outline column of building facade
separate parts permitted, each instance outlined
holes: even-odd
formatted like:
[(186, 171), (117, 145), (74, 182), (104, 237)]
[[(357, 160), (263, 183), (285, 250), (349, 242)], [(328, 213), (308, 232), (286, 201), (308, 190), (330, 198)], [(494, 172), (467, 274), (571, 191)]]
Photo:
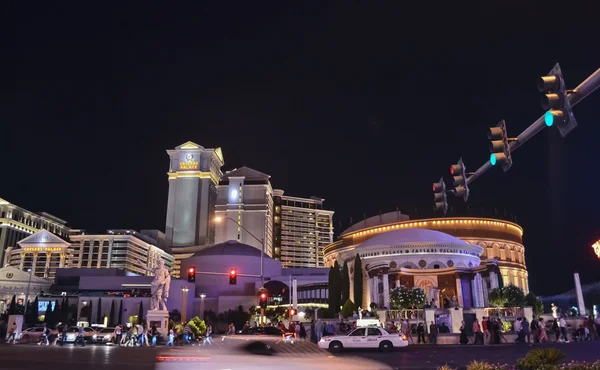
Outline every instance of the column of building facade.
[(460, 306), (458, 307), (463, 307), (463, 295), (461, 281), (460, 276), (457, 275), (456, 280), (456, 292), (457, 304)]
[(490, 277), (490, 288), (493, 289), (497, 289), (499, 286), (498, 281), (498, 277), (495, 271), (490, 271), (489, 275)]
[(36, 266), (37, 268), (37, 262), (38, 252), (33, 252), (32, 267), (32, 269), (31, 270), (35, 277)]
[(64, 268), (65, 266), (66, 256), (67, 258), (67, 253), (63, 252), (60, 253), (59, 268)]
[(24, 269), (24, 262), (26, 255), (26, 253), (20, 253), (21, 258), (19, 268), (19, 270), (23, 271)]
[(481, 273), (477, 273), (471, 281), (472, 287), (472, 291), (474, 307), (484, 307), (483, 284), (483, 280), (480, 274)]
[(389, 278), (388, 274), (384, 274), (382, 278), (383, 278), (383, 283), (384, 303), (384, 308), (389, 309), (390, 307), (390, 295), (389, 282)]
[(45, 278), (47, 278), (49, 274), (50, 263), (52, 254), (52, 252), (46, 252), (46, 261), (43, 276)]
[[(101, 268), (102, 254), (104, 246), (104, 242), (102, 239), (99, 244), (98, 257), (97, 262), (95, 268)], [(91, 257), (91, 255), (89, 256)], [(91, 260), (91, 258), (89, 259)]]

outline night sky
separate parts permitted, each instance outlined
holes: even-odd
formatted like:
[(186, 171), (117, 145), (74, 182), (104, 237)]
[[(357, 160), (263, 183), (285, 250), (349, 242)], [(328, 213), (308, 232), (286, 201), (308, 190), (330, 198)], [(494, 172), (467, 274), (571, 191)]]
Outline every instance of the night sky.
[[(108, 228), (164, 229), (167, 200), (168, 157), (165, 151), (189, 140), (209, 148), (222, 146), (227, 170), (245, 165), (271, 175), (272, 185), (294, 196), (323, 196), (327, 208), (335, 210), (336, 232), (363, 217), (394, 210), (421, 217), (431, 216), (432, 198), (431, 183), (444, 174), (450, 185), (448, 166), (462, 156), (472, 172), (489, 158), (486, 128), (505, 118), (510, 136), (516, 136), (543, 113), (535, 81), (559, 62), (571, 89), (600, 67), (596, 11), (589, 4), (587, 9), (526, 5), (524, 1), (480, 2), (474, 4), (424, 2), (421, 8), (399, 5), (407, 2), (338, 2), (303, 2), (300, 8), (274, 1), (259, 8), (256, 2), (195, 2), (196, 7), (180, 7), (171, 2), (122, 2), (59, 2), (2, 4), (0, 131), (0, 197), (32, 211), (45, 211), (67, 220), (72, 227), (100, 232)], [(514, 166), (507, 174), (496, 168), (471, 185), (470, 211), (512, 213), (523, 227), (531, 290), (542, 295), (572, 289), (572, 272), (579, 271), (583, 282), (600, 281), (600, 263), (589, 246), (600, 237), (600, 209), (598, 164), (600, 126), (594, 113), (600, 114), (600, 90), (573, 109), (580, 126), (563, 140), (555, 128), (547, 129), (514, 153)], [(465, 211), (464, 201), (449, 197), (453, 212)]]

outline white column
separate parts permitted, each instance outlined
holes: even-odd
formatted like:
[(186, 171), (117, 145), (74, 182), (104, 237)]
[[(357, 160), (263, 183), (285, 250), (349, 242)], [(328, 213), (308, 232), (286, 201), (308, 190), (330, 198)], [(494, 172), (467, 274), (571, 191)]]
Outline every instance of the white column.
[[(382, 278), (383, 278), (383, 282), (384, 300), (384, 307), (387, 307), (389, 310), (390, 304), (390, 296), (389, 279), (388, 274), (384, 274)], [(383, 307), (379, 308), (383, 310)]]
[(65, 266), (66, 252), (64, 251), (60, 253), (60, 257), (59, 268), (64, 268)]
[(480, 274), (478, 272), (473, 278), (471, 281), (472, 291), (473, 303), (474, 308), (484, 307), (483, 298), (482, 279)]
[(46, 260), (44, 272), (44, 278), (47, 278), (49, 274), (50, 263), (51, 259), (52, 253), (46, 253)]
[(35, 275), (37, 260), (38, 253), (36, 252), (33, 253), (32, 266), (32, 270), (31, 270), (34, 275), (35, 277)]
[(490, 274), (490, 285), (491, 289), (495, 289), (499, 287), (499, 283), (497, 274), (493, 271), (492, 271), (488, 274)]
[(20, 263), (19, 270), (23, 271), (24, 267), (24, 262), (26, 255), (26, 253), (22, 253), (20, 254), (21, 258)]
[(101, 240), (98, 252), (98, 260), (95, 267), (98, 268), (102, 267), (101, 266), (102, 257), (104, 240)]
[(400, 287), (401, 285), (400, 276), (399, 272), (396, 276), (395, 285), (395, 287)]
[(459, 276), (457, 276), (456, 281), (456, 286), (457, 300), (458, 306), (462, 308), (463, 306), (463, 295), (462, 290), (461, 281)]
[(377, 277), (372, 277), (374, 278), (369, 278), (370, 292), (371, 292), (370, 297), (370, 301), (373, 302), (377, 303), (377, 297), (378, 293), (377, 284)]

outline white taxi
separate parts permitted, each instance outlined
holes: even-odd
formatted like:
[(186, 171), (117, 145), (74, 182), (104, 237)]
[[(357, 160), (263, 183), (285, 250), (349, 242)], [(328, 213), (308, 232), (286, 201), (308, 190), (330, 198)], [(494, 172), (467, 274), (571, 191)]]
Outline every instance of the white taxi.
[(340, 351), (345, 348), (378, 348), (383, 351), (390, 351), (394, 349), (409, 346), (405, 336), (401, 334), (390, 334), (385, 329), (378, 327), (370, 326), (368, 327), (359, 327), (344, 335), (323, 337), (318, 344), (320, 348), (327, 349), (333, 352)]

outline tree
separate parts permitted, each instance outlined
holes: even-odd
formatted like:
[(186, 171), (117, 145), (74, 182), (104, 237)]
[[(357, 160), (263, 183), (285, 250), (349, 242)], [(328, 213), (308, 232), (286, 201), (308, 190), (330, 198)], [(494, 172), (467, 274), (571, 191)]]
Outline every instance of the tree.
[(348, 265), (346, 261), (345, 261), (343, 265), (342, 271), (341, 274), (341, 302), (345, 302), (344, 303), (350, 299), (349, 291), (350, 287), (350, 282)]
[(142, 324), (144, 319), (143, 314), (143, 302), (140, 302), (139, 310), (138, 315), (138, 324)]
[(102, 307), (102, 302), (100, 297), (98, 300), (98, 305), (96, 319), (96, 323), (99, 324), (103, 324)]
[(390, 303), (391, 309), (408, 309), (412, 307), (412, 301), (411, 293), (410, 289), (405, 286), (401, 285), (401, 286), (391, 289), (390, 296)]
[(350, 299), (346, 300), (341, 311), (344, 318), (347, 318), (353, 316), (355, 308), (355, 306), (354, 304)]
[(110, 317), (109, 315), (108, 321), (108, 325), (109, 327), (113, 327), (115, 326), (114, 321), (114, 298), (111, 302)]
[(427, 297), (423, 289), (421, 288), (412, 288), (410, 294), (410, 299), (411, 307), (420, 309), (424, 307), (428, 302), (427, 301)]
[(91, 325), (93, 310), (93, 302), (91, 299), (88, 306), (89, 313), (88, 311), (87, 318), (88, 321)]
[(504, 307), (507, 301), (503, 294), (502, 289), (503, 288), (495, 288), (491, 290), (490, 290), (488, 294), (488, 300), (489, 304), (495, 307)]
[(341, 309), (341, 283), (340, 268), (337, 259), (334, 263), (332, 275), (332, 285), (329, 286), (329, 295), (331, 302), (330, 307), (334, 313), (339, 313)]
[(353, 282), (354, 302), (357, 307), (362, 307), (363, 301), (362, 303), (363, 285), (363, 276), (362, 265), (360, 257), (357, 252), (355, 259), (353, 269), (354, 277)]
[(541, 300), (537, 298), (535, 294), (531, 292), (530, 292), (525, 296), (524, 300), (526, 306), (528, 306), (532, 307), (533, 314), (536, 318), (544, 313), (544, 308), (543, 304)]
[(525, 302), (525, 298), (524, 293), (522, 289), (516, 286), (511, 284), (506, 286), (502, 290), (503, 294), (506, 298), (507, 301), (505, 305), (509, 307), (522, 307)]
[[(336, 296), (339, 293), (336, 275), (339, 276), (339, 272), (335, 270), (335, 267), (330, 267), (328, 277), (328, 305), (330, 309), (335, 312), (337, 303)], [(338, 309), (339, 311), (339, 306)]]
[(14, 296), (12, 297), (8, 313), (10, 315), (15, 315), (17, 312), (16, 295), (12, 295)]
[(206, 325), (204, 321), (197, 316), (193, 318), (188, 322), (190, 327), (190, 328), (196, 337), (198, 337), (202, 335), (206, 332)]
[(117, 324), (120, 325), (124, 324), (123, 323), (122, 318), (123, 309), (122, 300), (120, 302), (118, 317), (118, 321)]

